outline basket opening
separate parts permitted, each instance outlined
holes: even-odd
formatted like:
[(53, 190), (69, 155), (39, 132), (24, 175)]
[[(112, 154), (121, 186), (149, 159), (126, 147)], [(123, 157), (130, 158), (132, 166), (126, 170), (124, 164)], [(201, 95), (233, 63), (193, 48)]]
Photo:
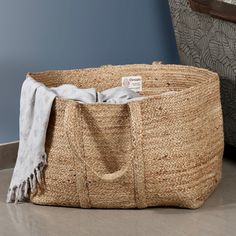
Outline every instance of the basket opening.
[(122, 66), (105, 66), (98, 68), (93, 68), (74, 70), (66, 70), (50, 71), (35, 73), (29, 73), (30, 76), (36, 80), (44, 84), (48, 87), (56, 87), (65, 84), (72, 84), (82, 88), (96, 88), (97, 91), (102, 91), (114, 87), (121, 86), (122, 77), (127, 76), (133, 76), (138, 75), (142, 77), (143, 87), (141, 94), (144, 96), (156, 95), (167, 92), (174, 91), (181, 91), (191, 87), (210, 82), (218, 78), (217, 74), (209, 71), (205, 69), (201, 69), (189, 66), (171, 65), (124, 65)]

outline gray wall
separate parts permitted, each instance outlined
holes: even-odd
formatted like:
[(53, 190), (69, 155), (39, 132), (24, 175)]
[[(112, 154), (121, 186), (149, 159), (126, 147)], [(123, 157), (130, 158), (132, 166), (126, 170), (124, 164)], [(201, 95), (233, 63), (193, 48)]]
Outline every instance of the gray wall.
[(27, 71), (37, 71), (51, 69), (66, 69), (82, 67), (91, 67), (106, 64), (149, 63), (155, 60), (161, 60), (166, 63), (178, 63), (178, 58), (168, 5), (168, 1), (160, 0), (71, 0), (67, 1), (61, 0), (0, 0), (0, 143), (18, 140), (18, 116), (20, 92), (20, 88)]

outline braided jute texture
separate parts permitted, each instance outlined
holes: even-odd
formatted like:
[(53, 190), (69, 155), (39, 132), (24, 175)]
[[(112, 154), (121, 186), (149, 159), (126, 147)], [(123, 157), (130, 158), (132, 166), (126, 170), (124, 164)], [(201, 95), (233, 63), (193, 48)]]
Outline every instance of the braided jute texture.
[[(153, 206), (174, 206), (188, 208), (199, 208), (213, 191), (219, 182), (221, 175), (222, 158), (224, 145), (222, 115), (220, 100), (219, 81), (218, 75), (205, 69), (201, 69), (188, 66), (166, 65), (155, 64), (151, 65), (141, 65), (103, 66), (98, 68), (30, 73), (33, 78), (49, 87), (65, 84), (73, 84), (81, 88), (88, 88), (93, 87), (100, 91), (121, 85), (122, 76), (141, 75), (143, 80), (143, 88), (141, 93), (146, 99), (125, 104), (108, 104), (104, 103), (90, 104), (83, 104), (58, 98), (54, 101), (47, 133), (46, 150), (48, 157), (48, 164), (44, 170), (44, 184), (39, 186), (34, 194), (31, 194), (31, 201), (37, 204), (46, 205), (69, 206), (87, 208), (143, 208)], [(176, 91), (176, 93), (162, 94), (169, 91)]]

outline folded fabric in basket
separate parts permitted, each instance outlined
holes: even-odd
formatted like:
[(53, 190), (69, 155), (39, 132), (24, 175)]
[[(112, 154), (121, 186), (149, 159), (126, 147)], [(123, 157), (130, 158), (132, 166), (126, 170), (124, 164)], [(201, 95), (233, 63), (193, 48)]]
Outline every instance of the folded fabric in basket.
[(143, 99), (144, 97), (125, 87), (118, 87), (109, 89), (102, 92), (97, 92), (95, 88), (81, 89), (73, 85), (68, 84), (57, 87), (51, 88), (46, 87), (45, 85), (36, 81), (32, 78), (28, 76), (22, 86), (20, 105), (20, 138), (18, 154), (16, 163), (7, 196), (7, 202), (15, 202), (27, 200), (29, 192), (34, 192), (37, 183), (41, 183), (41, 179), (42, 171), (46, 164), (47, 160), (45, 149), (46, 132), (50, 116), (51, 108), (55, 97), (60, 97), (66, 99), (70, 99), (78, 101), (82, 103), (94, 103), (98, 102), (117, 103), (126, 103), (131, 101)]

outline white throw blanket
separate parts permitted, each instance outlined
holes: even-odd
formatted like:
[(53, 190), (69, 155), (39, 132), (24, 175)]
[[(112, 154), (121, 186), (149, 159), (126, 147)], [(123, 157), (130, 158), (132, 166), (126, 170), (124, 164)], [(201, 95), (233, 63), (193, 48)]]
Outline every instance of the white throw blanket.
[(48, 88), (44, 85), (36, 81), (30, 77), (27, 77), (22, 87), (20, 105), (20, 139), (18, 155), (12, 178), (7, 197), (7, 202), (15, 202), (27, 200), (29, 193), (35, 191), (36, 185), (41, 183), (41, 179), (42, 171), (47, 163), (47, 157), (45, 151), (45, 145), (46, 135), (51, 109), (55, 97), (60, 97), (66, 99), (72, 99), (84, 103), (106, 102), (109, 103), (126, 103), (130, 101), (144, 99), (140, 95), (129, 89), (124, 87), (118, 87), (106, 90), (100, 93), (96, 92), (95, 88), (87, 89), (80, 89), (73, 85), (68, 84), (53, 88)]

